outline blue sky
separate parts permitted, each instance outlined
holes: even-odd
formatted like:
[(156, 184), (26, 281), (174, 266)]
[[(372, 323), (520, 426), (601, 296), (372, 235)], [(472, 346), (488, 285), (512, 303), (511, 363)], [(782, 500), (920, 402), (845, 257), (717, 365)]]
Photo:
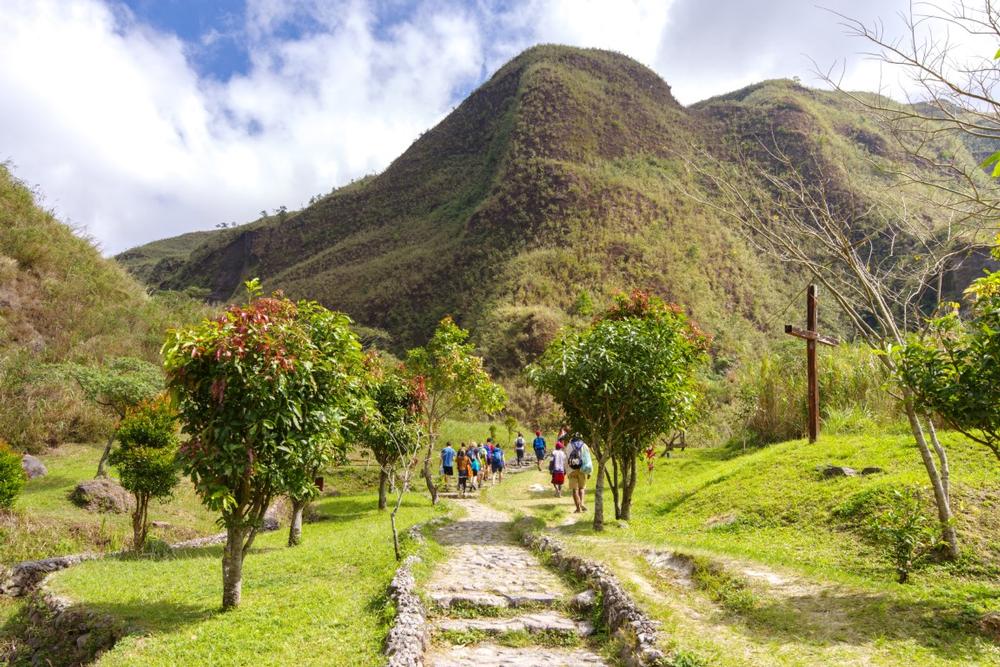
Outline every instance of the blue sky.
[[(0, 10), (0, 160), (11, 161), (18, 176), (45, 194), (47, 205), (113, 253), (153, 239), (255, 218), (261, 209), (298, 208), (312, 196), (382, 169), (507, 60), (538, 42), (616, 49), (652, 68), (670, 84), (676, 97), (685, 105), (766, 78), (799, 76), (806, 84), (819, 85), (812, 68), (839, 65), (850, 87), (870, 90), (887, 83), (877, 64), (856, 55), (866, 47), (845, 36), (834, 15), (802, 0), (301, 0), (2, 0)], [(849, 16), (896, 25), (907, 0), (829, 0), (826, 5)]]

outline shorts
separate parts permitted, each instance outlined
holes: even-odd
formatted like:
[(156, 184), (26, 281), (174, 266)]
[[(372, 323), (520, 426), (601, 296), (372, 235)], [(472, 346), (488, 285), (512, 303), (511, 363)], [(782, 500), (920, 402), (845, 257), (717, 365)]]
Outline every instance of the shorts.
[(584, 489), (589, 478), (589, 474), (579, 469), (575, 470), (570, 470), (568, 475), (569, 479), (569, 489)]
[(534, 452), (537, 460), (541, 460), (544, 459), (545, 455), (545, 450), (543, 449), (535, 449)]
[(504, 465), (503, 463), (499, 463), (493, 462), (495, 463), (491, 463), (491, 468), (493, 472), (500, 472), (504, 469)]
[(522, 461), (524, 457), (525, 453), (524, 450), (516, 450), (516, 456), (518, 461)]
[(458, 488), (462, 490), (467, 489), (468, 477), (464, 475), (460, 475), (458, 478)]
[(565, 480), (565, 473), (561, 471), (557, 471), (552, 473), (551, 478), (553, 485), (562, 485)]
[(443, 466), (443, 474), (446, 476), (452, 476), (454, 475), (454, 471), (453, 466)]

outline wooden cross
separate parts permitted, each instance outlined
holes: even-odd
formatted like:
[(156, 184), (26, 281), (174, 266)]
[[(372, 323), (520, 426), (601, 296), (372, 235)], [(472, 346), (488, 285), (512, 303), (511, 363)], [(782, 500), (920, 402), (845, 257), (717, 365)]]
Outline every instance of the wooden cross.
[(818, 440), (819, 428), (819, 395), (817, 365), (817, 343), (832, 346), (839, 345), (839, 340), (833, 337), (823, 335), (817, 332), (817, 305), (816, 288), (815, 284), (809, 284), (807, 292), (807, 326), (805, 330), (789, 325), (785, 325), (785, 333), (806, 340), (807, 346), (808, 417), (809, 439), (810, 443), (814, 443)]

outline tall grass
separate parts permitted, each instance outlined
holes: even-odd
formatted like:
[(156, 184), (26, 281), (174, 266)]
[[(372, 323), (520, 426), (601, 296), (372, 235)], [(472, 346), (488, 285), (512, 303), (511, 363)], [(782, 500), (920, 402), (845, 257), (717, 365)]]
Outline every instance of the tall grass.
[[(737, 380), (744, 438), (756, 444), (765, 444), (803, 437), (807, 431), (807, 388), (806, 357), (804, 347), (795, 340), (775, 346), (741, 368)], [(843, 344), (835, 348), (820, 350), (818, 361), (821, 418), (823, 427), (832, 432), (845, 433), (859, 433), (892, 424), (899, 419), (896, 403), (886, 389), (887, 376), (875, 353), (865, 346), (853, 344)]]

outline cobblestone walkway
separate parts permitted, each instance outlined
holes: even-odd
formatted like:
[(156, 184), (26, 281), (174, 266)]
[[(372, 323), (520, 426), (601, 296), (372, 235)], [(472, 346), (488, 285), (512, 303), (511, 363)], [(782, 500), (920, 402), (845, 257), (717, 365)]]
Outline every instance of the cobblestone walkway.
[[(524, 667), (542, 665), (546, 667), (594, 667), (606, 665), (602, 659), (584, 646), (584, 638), (593, 632), (588, 622), (572, 618), (562, 610), (568, 607), (572, 593), (558, 577), (547, 569), (531, 552), (513, 541), (508, 517), (472, 499), (460, 501), (467, 510), (465, 518), (436, 530), (435, 539), (450, 549), (450, 557), (433, 575), (426, 592), (436, 606), (433, 619), (434, 646), (425, 658), (427, 667)], [(516, 646), (503, 646), (505, 636), (510, 637), (516, 632)], [(537, 637), (538, 645), (525, 645), (524, 635)], [(552, 637), (563, 637), (559, 642), (553, 642)]]

